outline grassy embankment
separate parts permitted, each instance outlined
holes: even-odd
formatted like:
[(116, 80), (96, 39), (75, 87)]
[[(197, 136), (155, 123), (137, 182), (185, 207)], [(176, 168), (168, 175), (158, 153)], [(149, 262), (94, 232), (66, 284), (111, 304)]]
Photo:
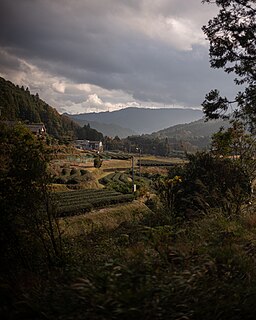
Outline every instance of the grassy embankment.
[(255, 312), (256, 274), (255, 270), (256, 250), (256, 221), (254, 213), (255, 205), (244, 208), (244, 212), (238, 217), (227, 217), (224, 212), (209, 210), (208, 215), (181, 225), (170, 224), (169, 215), (167, 211), (152, 212), (142, 204), (136, 203), (103, 210), (83, 216), (62, 219), (61, 224), (66, 249), (68, 253), (67, 267), (58, 276), (48, 279), (47, 285), (37, 282), (38, 290), (29, 300), (32, 306), (44, 312), (48, 319), (198, 319), (226, 319), (254, 319)]

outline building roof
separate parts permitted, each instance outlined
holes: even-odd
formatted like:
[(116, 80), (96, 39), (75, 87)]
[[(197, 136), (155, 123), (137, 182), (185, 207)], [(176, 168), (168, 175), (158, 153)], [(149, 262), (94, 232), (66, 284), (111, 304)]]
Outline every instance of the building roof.
[(37, 123), (33, 124), (25, 124), (26, 127), (30, 129), (33, 133), (41, 132), (45, 132), (46, 131), (45, 127), (43, 123)]

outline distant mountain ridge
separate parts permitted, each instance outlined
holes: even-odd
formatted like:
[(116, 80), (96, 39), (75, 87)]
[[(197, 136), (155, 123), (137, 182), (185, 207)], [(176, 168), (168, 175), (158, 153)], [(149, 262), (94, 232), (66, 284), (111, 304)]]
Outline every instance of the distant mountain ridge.
[(66, 115), (81, 126), (87, 125), (89, 124), (91, 128), (93, 128), (100, 132), (105, 136), (112, 137), (118, 136), (120, 138), (125, 138), (132, 135), (137, 135), (138, 133), (128, 128), (124, 128), (118, 125), (114, 124), (101, 123), (96, 121), (80, 120), (76, 118), (76, 115)]
[(100, 123), (116, 125), (124, 128), (128, 128), (133, 131), (137, 132), (139, 134), (148, 134), (168, 127), (173, 126), (178, 124), (189, 123), (193, 121), (198, 120), (203, 117), (203, 112), (199, 110), (192, 109), (172, 108), (163, 108), (159, 109), (141, 108), (129, 107), (119, 110), (110, 112), (88, 113), (81, 114), (75, 115), (67, 115), (72, 119), (76, 121), (94, 121)]
[(226, 128), (230, 127), (229, 121), (219, 120), (212, 120), (207, 122), (203, 119), (201, 119), (190, 123), (177, 125), (156, 132), (146, 136), (153, 140), (158, 138), (161, 142), (168, 138), (169, 143), (179, 142), (181, 146), (182, 145), (187, 146), (184, 148), (188, 151), (205, 150), (209, 149), (211, 142), (211, 138), (214, 133), (218, 132), (221, 127)]
[(185, 124), (181, 124), (170, 127), (151, 134), (152, 137), (156, 137), (164, 139), (166, 138), (187, 139), (191, 139), (195, 137), (211, 137), (213, 133), (217, 132), (220, 128), (221, 127), (227, 128), (231, 126), (230, 125), (228, 121), (221, 120), (217, 120), (205, 121), (204, 119), (200, 119), (200, 120)]

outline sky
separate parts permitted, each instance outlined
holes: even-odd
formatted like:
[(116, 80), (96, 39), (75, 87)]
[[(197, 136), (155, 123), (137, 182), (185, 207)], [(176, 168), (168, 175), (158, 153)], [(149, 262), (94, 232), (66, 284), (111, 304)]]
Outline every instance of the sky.
[(200, 28), (218, 13), (215, 4), (202, 4), (200, 0), (17, 0), (0, 0), (0, 76), (15, 83), (29, 88), (31, 93), (38, 93), (41, 98), (60, 112), (77, 113), (112, 111), (131, 106), (156, 108), (173, 107), (200, 108), (206, 93), (215, 88), (220, 88), (225, 95), (230, 96), (234, 94), (233, 80), (221, 70), (210, 69), (208, 52), (209, 44)]

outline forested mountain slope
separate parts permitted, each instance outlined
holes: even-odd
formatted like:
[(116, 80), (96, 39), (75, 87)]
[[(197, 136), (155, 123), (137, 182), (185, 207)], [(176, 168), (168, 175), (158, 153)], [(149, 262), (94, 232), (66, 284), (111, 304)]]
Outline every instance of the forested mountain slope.
[(230, 126), (229, 121), (219, 120), (204, 121), (204, 119), (200, 119), (200, 120), (185, 124), (176, 125), (159, 131), (157, 132), (152, 133), (151, 137), (166, 138), (170, 138), (185, 139), (189, 140), (194, 138), (197, 137), (211, 137), (213, 133), (217, 132), (220, 128), (221, 127), (222, 127), (226, 128)]
[(26, 121), (30, 123), (44, 123), (47, 130), (47, 133), (58, 139), (69, 138), (76, 138), (98, 140), (103, 138), (102, 134), (88, 126), (82, 128), (68, 117), (64, 115), (60, 115), (56, 110), (41, 99), (40, 99), (38, 94), (34, 95), (30, 93), (28, 88), (20, 87), (0, 77), (0, 96), (1, 120), (9, 120)]

